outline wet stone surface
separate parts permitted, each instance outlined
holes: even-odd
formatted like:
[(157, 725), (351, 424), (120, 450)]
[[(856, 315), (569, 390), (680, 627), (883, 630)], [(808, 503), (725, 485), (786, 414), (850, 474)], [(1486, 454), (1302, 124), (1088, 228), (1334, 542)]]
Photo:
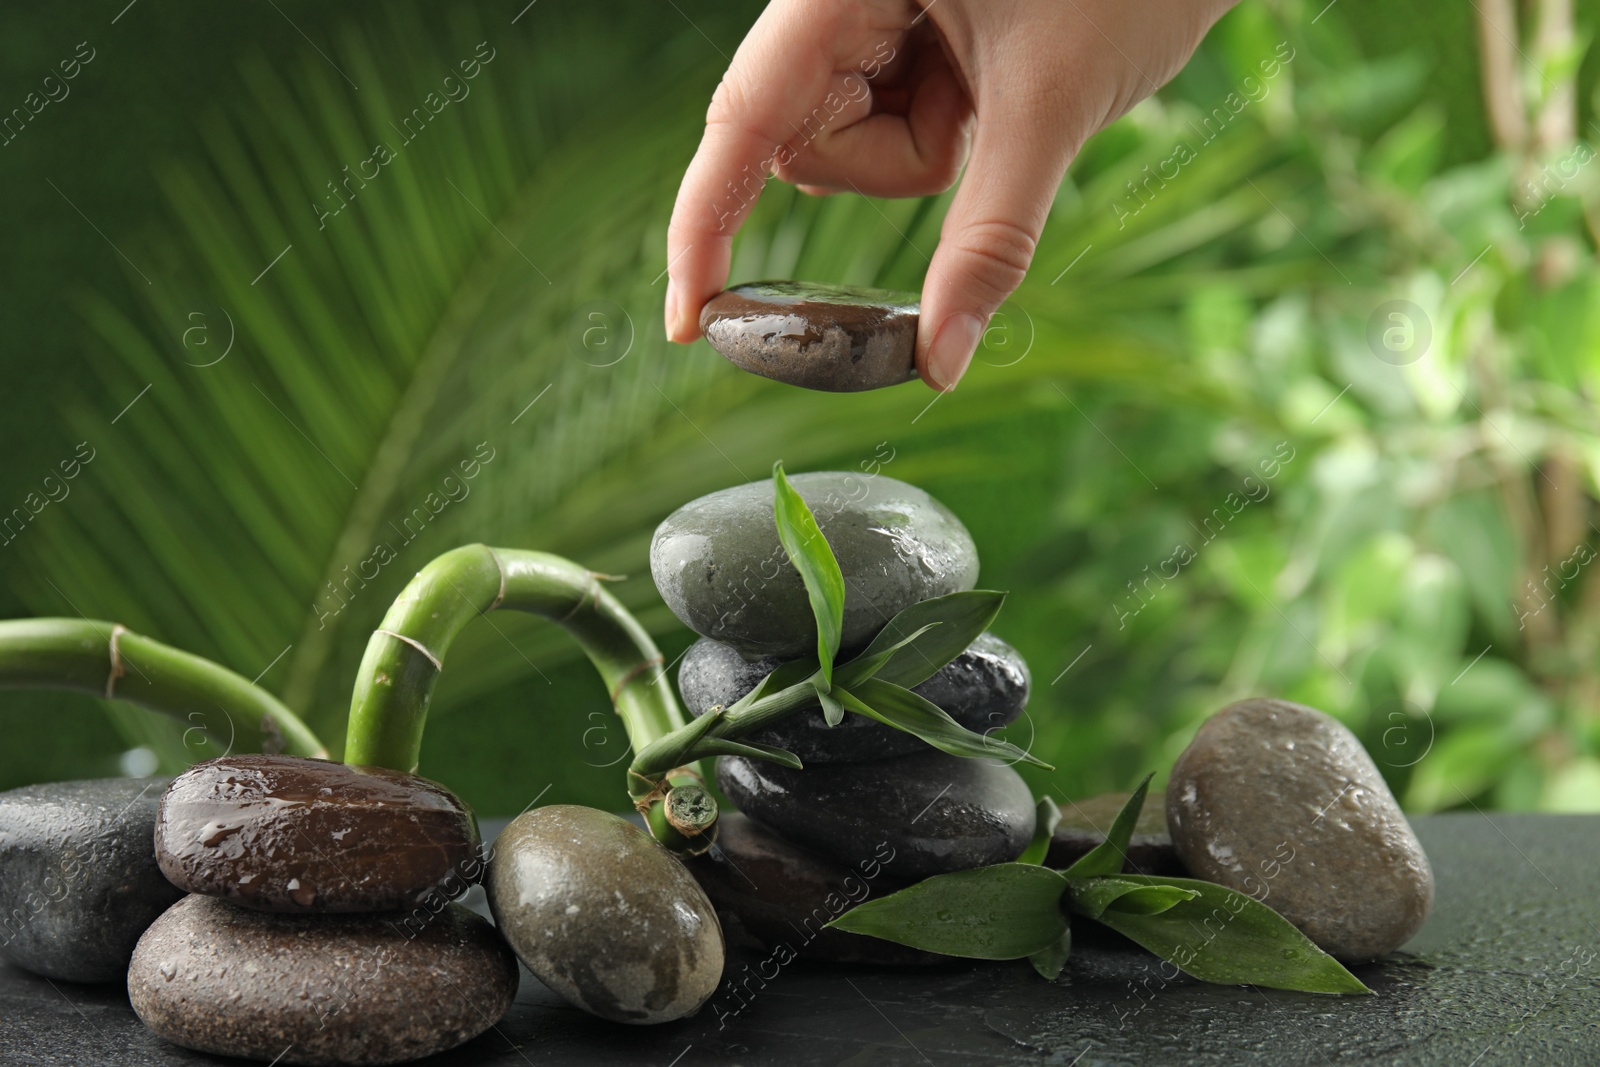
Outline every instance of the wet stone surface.
[[(802, 580), (781, 547), (774, 522), (772, 481), (762, 480), (708, 494), (677, 509), (659, 525), (651, 542), (651, 571), (659, 593), (676, 616), (695, 632), (731, 645), (748, 657), (795, 658), (816, 652), (816, 626)], [(789, 480), (811, 508), (838, 561), (847, 586), (841, 649), (847, 654), (864, 646), (898, 612), (921, 600), (974, 587), (980, 562), (969, 532), (950, 510), (920, 489), (884, 476), (845, 472), (814, 472), (792, 475)]]
[(948, 958), (878, 939), (826, 928), (826, 924), (860, 902), (894, 892), (909, 883), (890, 877), (884, 864), (873, 858), (855, 866), (846, 866), (795, 845), (738, 812), (728, 812), (719, 818), (717, 843), (707, 854), (690, 859), (686, 864), (714, 903), (730, 945), (767, 951), (781, 948), (785, 954), (810, 962), (840, 962), (891, 965), (918, 965), (950, 962)]
[[(711, 1001), (692, 1019), (666, 1026), (625, 1027), (586, 1015), (527, 975), (511, 1010), (495, 1029), (428, 1062), (438, 1067), (630, 1067), (637, 1064), (760, 1064), (775, 1067), (831, 1067), (843, 1063), (912, 1067), (970, 1064), (1010, 1067), (1166, 1064), (1224, 1067), (1318, 1064), (1438, 1067), (1592, 1063), (1600, 1005), (1592, 886), (1600, 877), (1593, 841), (1600, 839), (1600, 816), (1465, 813), (1417, 817), (1414, 825), (1437, 874), (1437, 904), (1424, 929), (1395, 956), (1354, 969), (1376, 996), (1343, 998), (1207, 985), (1163, 969), (1153, 956), (1086, 928), (1060, 981), (1047, 984), (1023, 962), (900, 968), (814, 964), (766, 951), (737, 951)], [(138, 1023), (123, 986), (53, 983), (0, 962), (0, 1064), (88, 1067), (238, 1065), (166, 1043)]]
[(1349, 729), (1321, 711), (1275, 699), (1253, 699), (1233, 704), (1210, 717), (1175, 764), (1167, 789), (1167, 818), (1178, 854), (1195, 877), (1222, 883), (1266, 902), (1329, 953), (1346, 961), (1367, 961), (1402, 945), (1423, 925), (1433, 901), (1434, 881), (1426, 855), (1369, 755)]
[(47, 977), (76, 982), (121, 981), (136, 941), (150, 923), (183, 894), (161, 875), (152, 846), (158, 800), (165, 783), (163, 779), (107, 779), (28, 786), (0, 794), (0, 958)]
[(216, 898), (190, 895), (171, 908), (142, 936), (128, 971), (127, 988), (132, 1009), (157, 1036), (188, 1048), (285, 1064), (382, 1064), (403, 1062), (454, 1047), (491, 1028), (511, 1006), (519, 982), (515, 958), (487, 920), (457, 905), (447, 905), (427, 923), (408, 923), (405, 915), (277, 915), (241, 908)]
[(761, 376), (810, 389), (837, 392), (859, 391), (896, 385), (916, 378), (915, 351), (920, 296), (914, 293), (810, 283), (781, 281), (739, 285), (712, 298), (702, 311), (700, 323), (711, 346), (740, 368)]
[(877, 862), (893, 877), (910, 881), (936, 874), (1014, 860), (1028, 844), (1035, 826), (1035, 805), (1027, 785), (1013, 769), (993, 761), (958, 757), (931, 750), (872, 764), (816, 764), (797, 772), (770, 762), (733, 757), (718, 758), (717, 781), (724, 793), (742, 812), (791, 841), (850, 867)]
[(173, 780), (162, 799), (156, 831), (156, 856), (169, 881), (187, 891), (221, 897), (245, 906), (279, 912), (352, 912), (400, 909), (459, 895), (482, 875), (479, 834), (472, 811), (441, 784), (403, 772), (290, 756), (240, 755), (199, 763)]
[[(1062, 818), (1053, 834), (1046, 861), (1047, 866), (1060, 869), (1068, 866), (1105, 841), (1105, 833), (1132, 793), (1110, 793), (1093, 797), (1060, 803)], [(1177, 855), (1167, 826), (1164, 794), (1153, 790), (1147, 796), (1127, 849), (1124, 870), (1129, 873), (1182, 876), (1186, 872)]]
[(723, 936), (710, 900), (681, 863), (639, 828), (616, 815), (578, 806), (554, 805), (527, 811), (512, 822), (496, 839), (486, 889), (496, 923), (523, 963), (548, 986), (570, 1002), (603, 1018), (625, 1023), (667, 1022), (692, 1013), (713, 993), (724, 968)]
[[(1021, 714), (1027, 702), (1031, 679), (1025, 663), (1015, 649), (993, 634), (981, 634), (964, 653), (914, 689), (970, 730), (981, 733), (1010, 724)], [(847, 714), (837, 727), (828, 726), (819, 707), (814, 706), (740, 739), (780, 747), (796, 753), (805, 763), (870, 761), (913, 753), (928, 746), (909, 734), (860, 715)], [(716, 705), (729, 706), (750, 691), (765, 675), (785, 661), (770, 657), (750, 662), (729, 646), (704, 637), (685, 653), (678, 674), (679, 690), (689, 711), (697, 717)]]

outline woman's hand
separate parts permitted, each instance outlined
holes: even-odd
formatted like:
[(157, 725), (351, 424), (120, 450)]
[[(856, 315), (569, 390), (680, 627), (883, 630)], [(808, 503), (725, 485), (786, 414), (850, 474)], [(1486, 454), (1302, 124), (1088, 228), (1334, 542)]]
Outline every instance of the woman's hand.
[(952, 388), (965, 371), (990, 316), (1021, 283), (1066, 167), (1086, 140), (1175, 75), (1231, 0), (931, 0), (773, 0), (742, 43), (712, 100), (703, 139), (680, 187), (668, 233), (667, 336), (683, 344), (698, 338), (700, 309), (726, 284), (732, 237), (771, 174), (817, 196), (842, 191), (881, 197), (923, 196), (946, 190), (967, 170), (945, 220), (923, 286), (916, 362), (924, 382), (937, 389)]

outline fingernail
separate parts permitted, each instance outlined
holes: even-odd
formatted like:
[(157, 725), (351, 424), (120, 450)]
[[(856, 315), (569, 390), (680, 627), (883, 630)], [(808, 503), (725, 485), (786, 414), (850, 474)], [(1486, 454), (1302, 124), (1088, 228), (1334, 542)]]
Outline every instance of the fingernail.
[(666, 335), (670, 342), (673, 338), (678, 316), (678, 296), (675, 284), (669, 277), (664, 304), (664, 326)]
[(940, 328), (929, 351), (927, 364), (929, 374), (941, 388), (947, 390), (953, 388), (966, 371), (981, 338), (984, 327), (984, 320), (974, 314), (962, 313), (948, 317)]

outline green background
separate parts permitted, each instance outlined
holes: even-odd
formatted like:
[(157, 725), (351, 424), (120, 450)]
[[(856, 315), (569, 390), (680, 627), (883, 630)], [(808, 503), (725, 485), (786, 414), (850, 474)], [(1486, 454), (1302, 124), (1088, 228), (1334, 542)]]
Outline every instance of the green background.
[[(1014, 591), (995, 629), (1025, 652), (1036, 682), (1029, 716), (1009, 733), (1059, 769), (1029, 776), (1036, 788), (1072, 797), (1128, 786), (1149, 768), (1163, 773), (1206, 714), (1245, 694), (1277, 694), (1321, 706), (1356, 728), (1407, 807), (1600, 808), (1600, 581), (1588, 567), (1547, 587), (1543, 577), (1596, 542), (1594, 168), (1585, 167), (1520, 228), (1514, 188), (1572, 147), (1535, 154), (1497, 149), (1484, 121), (1470, 5), (1248, 5), (1226, 17), (1174, 85), (1091, 143), (1062, 190), (1029, 281), (996, 319), (968, 381), (934, 407), (918, 385), (865, 396), (810, 395), (740, 375), (702, 345), (672, 350), (658, 337), (665, 220), (712, 87), (759, 5), (626, 3), (601, 14), (555, 0), (521, 3), (382, 10), (293, 3), (216, 7), (143, 1), (8, 12), (0, 46), (7, 109), (85, 40), (97, 56), (0, 156), (4, 247), (0, 507), (19, 506), (82, 440), (97, 450), (71, 490), (0, 551), (0, 614), (111, 618), (261, 679), (337, 744), (355, 661), (387, 602), (432, 554), (472, 539), (556, 551), (629, 579), (617, 587), (673, 658), (690, 640), (649, 588), (648, 533), (678, 503), (767, 471), (855, 467), (889, 442), (888, 474), (926, 487), (965, 519), (981, 549), (984, 585)], [(442, 684), (422, 763), (487, 814), (515, 812), (533, 798), (616, 805), (623, 741), (594, 674), (549, 626), (513, 618), (469, 630)], [(736, 248), (735, 280), (777, 275), (916, 288), (946, 202), (811, 201), (773, 187)], [(8, 693), (0, 785), (119, 772), (129, 748), (146, 747), (169, 769), (215, 753), (140, 715), (84, 696)], [(447, 107), (323, 230), (311, 204), (482, 40), (497, 50), (465, 101)], [(496, 449), (480, 480), (320, 631), (325, 580), (357, 561), (482, 441)], [(1270, 87), (1121, 229), (1113, 205), (1227, 96), (1281, 40), (1296, 53)], [(1575, 82), (1580, 134), (1593, 138), (1592, 6), (1562, 56), (1534, 54), (1529, 93)], [(1420, 308), (1433, 336), (1428, 350), (1401, 368), (1376, 359), (1368, 325), (1394, 299)], [(236, 349), (218, 365), (183, 339), (195, 313), (236, 322)], [(1273, 456), (1292, 457), (1210, 542), (1198, 529)], [(578, 341), (595, 311), (629, 354), (614, 366)], [(1139, 585), (1182, 544), (1195, 551), (1174, 580)]]

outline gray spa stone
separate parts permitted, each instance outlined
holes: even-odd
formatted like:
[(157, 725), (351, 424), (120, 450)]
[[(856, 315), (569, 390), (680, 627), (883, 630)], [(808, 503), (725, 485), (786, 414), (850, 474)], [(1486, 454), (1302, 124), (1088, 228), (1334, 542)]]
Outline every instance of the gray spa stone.
[(1252, 699), (1233, 704), (1209, 718), (1175, 764), (1166, 794), (1166, 818), (1179, 856), (1195, 877), (1224, 884), (1270, 905), (1331, 955), (1350, 963), (1375, 959), (1401, 946), (1421, 928), (1433, 902), (1434, 880), (1426, 855), (1370, 756), (1347, 727), (1318, 710), (1275, 699)]
[(786, 281), (737, 285), (712, 298), (702, 311), (700, 323), (710, 345), (738, 367), (761, 376), (816, 391), (851, 392), (893, 386), (916, 378), (915, 347), (919, 316), (919, 293)]
[(80, 982), (119, 981), (124, 977), (130, 955), (144, 929), (184, 894), (164, 878), (156, 862), (153, 840), (158, 803), (166, 780), (121, 778), (35, 785), (0, 793), (0, 956), (20, 967), (51, 978)]
[[(983, 633), (965, 651), (913, 690), (978, 734), (1007, 725), (1021, 715), (1029, 696), (1030, 676), (1025, 662), (1013, 647), (993, 634)], [(829, 728), (818, 705), (812, 705), (773, 725), (745, 736), (743, 740), (780, 747), (796, 753), (804, 763), (863, 762), (912, 753), (926, 747), (926, 743), (907, 733), (859, 715), (847, 714), (839, 725)], [(729, 706), (750, 691), (767, 674), (785, 661), (770, 656), (750, 662), (728, 645), (703, 637), (684, 654), (678, 676), (679, 690), (690, 713), (698, 717), (715, 705)]]
[(553, 991), (581, 1009), (615, 1022), (639, 1024), (667, 1022), (693, 1014), (715, 991), (725, 965), (722, 932), (711, 901), (682, 863), (641, 829), (615, 814), (573, 805), (553, 805), (527, 811), (511, 822), (496, 840), (485, 887), (498, 928), (523, 962)]
[[(661, 596), (678, 618), (696, 632), (731, 645), (747, 656), (793, 658), (816, 652), (815, 623), (802, 580), (785, 555), (774, 524), (772, 480), (762, 480), (708, 494), (681, 507), (661, 522), (653, 537), (650, 556), (652, 575)], [(920, 489), (885, 476), (843, 472), (816, 472), (793, 475), (789, 480), (810, 507), (838, 561), (846, 586), (842, 649), (845, 654), (863, 647), (897, 612), (922, 600), (974, 587), (980, 565), (970, 533), (950, 510)]]
[(127, 971), (128, 999), (141, 1021), (161, 1038), (189, 1049), (287, 1064), (392, 1064), (420, 1058), (460, 1045), (495, 1025), (511, 1007), (520, 977), (514, 956), (486, 918), (451, 903), (425, 921), (410, 920), (404, 913), (278, 915), (240, 907), (215, 897), (190, 894), (162, 915), (142, 936)]

